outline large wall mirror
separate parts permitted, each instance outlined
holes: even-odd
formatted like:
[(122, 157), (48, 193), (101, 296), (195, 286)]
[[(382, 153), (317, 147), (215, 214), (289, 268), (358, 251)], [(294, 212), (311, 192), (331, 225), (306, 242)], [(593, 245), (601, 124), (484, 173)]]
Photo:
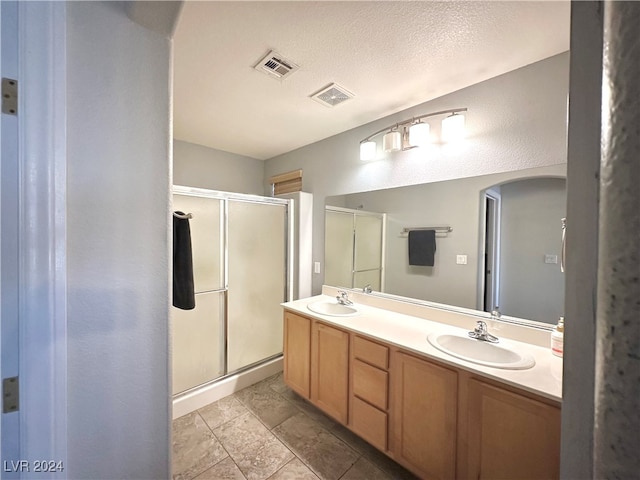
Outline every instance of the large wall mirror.
[[(490, 311), (496, 308), (505, 316), (552, 324), (564, 313), (564, 275), (561, 270), (562, 220), (566, 211), (566, 180), (563, 174), (564, 166), (553, 166), (410, 186), (331, 197), (326, 199), (327, 211), (331, 214), (335, 207), (384, 215), (381, 281), (375, 285), (383, 293), (482, 311)], [(407, 229), (451, 227), (436, 231), (433, 267), (409, 265)], [(350, 260), (348, 255), (336, 258), (336, 231), (327, 229), (333, 239), (325, 239), (325, 278), (333, 277), (332, 269)], [(361, 288), (372, 281), (365, 276), (353, 275), (351, 286), (345, 278), (341, 287)], [(363, 237), (351, 242), (349, 233), (342, 232), (344, 244), (354, 256), (353, 245), (367, 244)], [(379, 246), (380, 238), (373, 234), (371, 241)], [(347, 229), (352, 222), (344, 222)]]

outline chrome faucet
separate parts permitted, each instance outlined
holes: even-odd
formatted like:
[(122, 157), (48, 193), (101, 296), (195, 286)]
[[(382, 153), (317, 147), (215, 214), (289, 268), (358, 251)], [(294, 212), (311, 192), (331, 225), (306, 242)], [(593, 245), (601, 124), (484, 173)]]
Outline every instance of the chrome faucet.
[(488, 333), (487, 325), (485, 321), (479, 320), (474, 330), (469, 332), (468, 333), (469, 337), (473, 338), (478, 340), (485, 341), (492, 343), (498, 343), (500, 339)]
[(494, 309), (491, 312), (491, 319), (495, 321), (496, 320), (500, 320), (501, 316), (501, 314), (499, 310), (499, 306), (496, 305)]
[(373, 292), (371, 284), (367, 284), (367, 285), (363, 287), (363, 293), (370, 294)]
[(353, 305), (353, 302), (348, 298), (348, 294), (346, 291), (340, 290), (337, 292), (340, 294), (336, 296), (336, 298), (337, 302), (342, 305)]

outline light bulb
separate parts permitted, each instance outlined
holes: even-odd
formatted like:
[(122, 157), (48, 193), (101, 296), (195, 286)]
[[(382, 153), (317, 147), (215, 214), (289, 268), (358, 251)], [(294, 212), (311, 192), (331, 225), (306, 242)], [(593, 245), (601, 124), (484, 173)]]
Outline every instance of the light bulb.
[(367, 161), (374, 160), (376, 156), (376, 143), (373, 141), (368, 141), (360, 143), (360, 160)]
[(442, 142), (454, 142), (463, 139), (465, 136), (465, 119), (464, 115), (458, 114), (453, 114), (442, 120)]
[(422, 147), (428, 144), (430, 140), (430, 128), (429, 124), (420, 122), (414, 124), (409, 127), (409, 145), (415, 147)]
[(390, 131), (384, 135), (383, 140), (383, 150), (386, 152), (398, 151), (402, 149), (401, 142), (401, 133), (398, 131)]

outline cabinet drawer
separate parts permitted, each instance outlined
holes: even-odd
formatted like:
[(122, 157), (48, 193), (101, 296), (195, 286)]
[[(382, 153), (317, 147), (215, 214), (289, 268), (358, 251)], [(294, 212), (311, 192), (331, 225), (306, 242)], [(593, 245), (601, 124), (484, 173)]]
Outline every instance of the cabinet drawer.
[(388, 373), (385, 371), (365, 363), (354, 358), (353, 363), (353, 394), (368, 402), (382, 410), (388, 409)]
[(387, 370), (389, 366), (389, 351), (388, 347), (375, 343), (358, 336), (355, 336), (353, 342), (354, 356), (359, 359), (376, 366)]
[(352, 428), (354, 432), (362, 437), (372, 445), (383, 451), (387, 451), (387, 414), (381, 411), (356, 397), (352, 397), (353, 402), (352, 417)]

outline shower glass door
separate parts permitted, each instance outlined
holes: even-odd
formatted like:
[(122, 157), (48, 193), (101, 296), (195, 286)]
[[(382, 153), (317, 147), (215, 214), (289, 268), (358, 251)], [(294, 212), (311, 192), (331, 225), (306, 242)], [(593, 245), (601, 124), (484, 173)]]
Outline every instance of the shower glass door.
[(281, 303), (287, 300), (289, 272), (288, 263), (289, 201), (277, 199), (175, 186), (173, 198), (173, 210), (193, 214), (190, 221), (196, 305), (194, 310), (172, 309), (173, 395), (180, 394), (281, 354), (283, 349), (283, 328)]
[(172, 306), (173, 376), (173, 395), (216, 379), (224, 374), (224, 306), (226, 291), (224, 280), (224, 251), (223, 246), (224, 204), (222, 199), (174, 194), (173, 199), (173, 210), (193, 214), (190, 224), (195, 294), (195, 310), (182, 310)]
[(282, 353), (283, 329), (281, 302), (286, 301), (287, 277), (287, 204), (230, 199), (228, 205), (228, 253), (229, 263), (228, 278), (229, 284), (227, 322), (228, 361), (227, 368), (230, 373)]

